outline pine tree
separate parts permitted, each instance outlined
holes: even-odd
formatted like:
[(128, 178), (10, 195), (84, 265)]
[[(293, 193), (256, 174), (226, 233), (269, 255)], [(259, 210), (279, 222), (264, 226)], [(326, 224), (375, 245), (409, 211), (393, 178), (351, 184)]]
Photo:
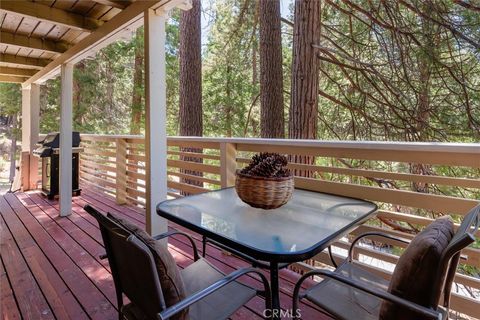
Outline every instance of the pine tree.
[(264, 138), (284, 138), (284, 115), (283, 92), (282, 52), (281, 26), (280, 15), (280, 0), (260, 0), (260, 64), (260, 81), (261, 103), (261, 136)]

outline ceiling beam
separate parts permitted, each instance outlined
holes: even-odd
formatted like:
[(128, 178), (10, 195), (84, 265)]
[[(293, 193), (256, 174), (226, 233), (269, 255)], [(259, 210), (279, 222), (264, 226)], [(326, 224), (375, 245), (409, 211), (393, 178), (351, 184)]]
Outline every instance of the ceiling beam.
[(6, 83), (4, 82), (11, 83), (22, 83), (28, 79), (25, 77), (14, 76), (6, 75), (0, 75), (0, 83)]
[(95, 2), (100, 4), (109, 6), (114, 7), (120, 9), (125, 9), (129, 4), (130, 6), (131, 2), (130, 0), (92, 0)]
[(53, 53), (60, 54), (66, 51), (69, 47), (68, 43), (62, 41), (58, 41), (47, 40), (40, 38), (34, 37), (30, 37), (23, 35), (15, 34), (5, 31), (0, 31), (0, 43), (6, 44), (10, 46), (13, 46), (21, 48), (26, 48), (39, 50)]
[(169, 0), (151, 0), (147, 1), (136, 1), (116, 15), (97, 30), (74, 45), (58, 57), (54, 59), (51, 63), (22, 84), (25, 88), (34, 83), (40, 83), (52, 77), (57, 74), (62, 64), (69, 63), (76, 63), (95, 52), (106, 44), (119, 39), (125, 32), (125, 28), (132, 28), (132, 30), (140, 25), (143, 21), (143, 13), (150, 8), (156, 9), (160, 7)]
[(2, 0), (0, 3), (0, 10), (9, 13), (51, 23), (86, 32), (91, 32), (93, 31), (103, 24), (103, 21), (98, 20), (81, 15), (45, 5), (25, 0)]
[(1, 54), (0, 52), (0, 62), (3, 63), (14, 64), (33, 67), (38, 68), (36, 69), (41, 69), (50, 63), (53, 60), (46, 59), (17, 56), (9, 54)]
[(21, 76), (29, 77), (35, 74), (39, 70), (25, 69), (16, 68), (0, 66), (0, 75), (4, 75)]

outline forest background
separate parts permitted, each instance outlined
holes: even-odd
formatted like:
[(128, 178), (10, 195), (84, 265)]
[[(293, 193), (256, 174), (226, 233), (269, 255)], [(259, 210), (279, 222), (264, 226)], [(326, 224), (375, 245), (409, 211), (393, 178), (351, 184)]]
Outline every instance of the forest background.
[[(309, 10), (301, 11), (302, 1), (208, 0), (194, 0), (194, 9), (187, 13), (175, 10), (169, 16), (167, 30), (167, 119), (169, 135), (188, 135), (248, 137), (280, 137), (317, 139), (411, 141), (478, 142), (480, 138), (480, 7), (475, 1), (427, 0), (374, 1), (368, 0), (325, 0), (311, 1)], [(86, 133), (126, 134), (143, 134), (144, 128), (143, 31), (141, 27), (131, 37), (108, 46), (89, 59), (76, 64), (74, 72), (73, 125), (75, 130)], [(0, 105), (1, 133), (4, 137), (2, 152), (6, 159), (9, 141), (19, 137), (21, 97), (20, 85), (15, 84), (0, 84)], [(40, 132), (58, 131), (60, 96), (60, 78), (55, 78), (41, 86)], [(310, 52), (295, 54), (303, 41), (309, 41)], [(191, 64), (181, 66), (182, 47), (184, 59)], [(261, 51), (262, 43), (271, 51)], [(264, 61), (280, 61), (276, 63), (262, 63), (262, 53)], [(312, 21), (311, 26), (305, 25), (305, 21)], [(184, 28), (179, 27), (184, 18)]]
[[(318, 76), (318, 104), (316, 137), (320, 139), (476, 142), (480, 136), (480, 7), (473, 1), (371, 1), (321, 0), (320, 37), (315, 52), (319, 61)], [(202, 1), (202, 37), (201, 60), (203, 127), (203, 136), (259, 137), (261, 133), (260, 122), (259, 2), (252, 0)], [(143, 109), (143, 31), (141, 27), (129, 40), (117, 42), (103, 49), (96, 56), (75, 65), (74, 79), (74, 129), (83, 132), (121, 134), (144, 132)], [(179, 135), (179, 29), (180, 11), (173, 11), (168, 21), (167, 34), (167, 81), (168, 135)], [(280, 5), (282, 17), (281, 36), (283, 83), (284, 136), (288, 138), (288, 124), (292, 71), (294, 4), (283, 0)], [(60, 95), (60, 81), (58, 77), (41, 86), (41, 133), (58, 130)], [(21, 99), (19, 86), (14, 84), (0, 84), (0, 109), (4, 125), (15, 126), (19, 123)]]
[[(275, 137), (346, 140), (478, 142), (480, 137), (480, 5), (474, 1), (450, 0), (404, 1), (338, 0), (304, 1), (207, 0), (195, 2), (191, 12), (171, 11), (167, 28), (167, 119), (169, 135), (188, 135), (248, 137)], [(89, 59), (76, 64), (74, 72), (74, 130), (86, 133), (127, 134), (144, 134), (143, 28), (139, 28), (131, 37), (108, 46)], [(21, 92), (18, 84), (0, 84), (0, 118), (5, 168), (9, 141), (19, 137), (20, 125)], [(57, 77), (41, 85), (41, 109), (40, 132), (45, 133), (59, 130), (60, 81)], [(302, 45), (311, 49), (306, 55), (294, 54)], [(190, 65), (181, 65), (182, 47), (185, 61)], [(269, 51), (261, 52), (262, 42)], [(184, 28), (179, 27), (184, 18)], [(306, 26), (305, 21), (314, 22)]]
[[(172, 11), (167, 24), (167, 119), (169, 135), (185, 135), (294, 138), (348, 140), (422, 141), (478, 142), (480, 138), (480, 5), (477, 1), (457, 0), (401, 0), (397, 1), (347, 0), (283, 1), (229, 0), (193, 0), (194, 8), (188, 12)], [(144, 134), (143, 27), (127, 39), (111, 44), (89, 59), (76, 64), (74, 72), (73, 125), (75, 130), (86, 133), (124, 134)], [(19, 84), (0, 84), (0, 108), (2, 168), (6, 170), (11, 143), (20, 137), (21, 90)], [(60, 78), (55, 78), (41, 86), (41, 109), (40, 132), (58, 131), (60, 100)]]

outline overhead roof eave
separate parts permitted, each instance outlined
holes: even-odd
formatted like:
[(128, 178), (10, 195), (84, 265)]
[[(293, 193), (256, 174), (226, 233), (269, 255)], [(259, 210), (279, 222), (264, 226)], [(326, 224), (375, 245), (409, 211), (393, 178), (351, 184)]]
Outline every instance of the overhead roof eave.
[(76, 63), (87, 57), (92, 55), (102, 48), (124, 36), (128, 32), (132, 32), (142, 24), (143, 13), (150, 8), (157, 9), (175, 0), (151, 0), (149, 1), (140, 1), (134, 2), (119, 13), (109, 21), (105, 23), (89, 35), (79, 42), (68, 49), (31, 77), (21, 84), (24, 87), (28, 87), (33, 83), (42, 83), (58, 74), (60, 70), (61, 65), (67, 63)]
[[(62, 2), (54, 2), (50, 6), (36, 2), (25, 0), (1, 0), (0, 5), (0, 76), (0, 82), (16, 82), (27, 88), (34, 83), (40, 84), (57, 75), (62, 64), (73, 64), (97, 53), (100, 49), (121, 38), (129, 38), (138, 27), (142, 25), (144, 12), (148, 9), (154, 9), (156, 14), (164, 14), (174, 8), (178, 7), (185, 10), (191, 7), (191, 0), (94, 0), (79, 2), (79, 8), (62, 8)], [(94, 10), (81, 10), (86, 7)], [(105, 12), (111, 12), (107, 17)]]

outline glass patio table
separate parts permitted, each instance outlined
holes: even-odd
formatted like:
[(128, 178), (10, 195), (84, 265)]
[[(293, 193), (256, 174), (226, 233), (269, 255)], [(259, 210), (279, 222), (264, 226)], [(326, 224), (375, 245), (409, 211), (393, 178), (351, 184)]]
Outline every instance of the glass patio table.
[(269, 210), (254, 208), (241, 201), (234, 188), (228, 188), (171, 200), (167, 200), (157, 205), (157, 213), (161, 216), (212, 240), (226, 249), (257, 260), (267, 262), (270, 270), (273, 309), (280, 309), (279, 292), (279, 264), (286, 264), (303, 261), (311, 258), (328, 247), (331, 242), (339, 238), (367, 220), (373, 215), (378, 207), (373, 203), (358, 199), (299, 189), (295, 189), (291, 200), (280, 208)]

